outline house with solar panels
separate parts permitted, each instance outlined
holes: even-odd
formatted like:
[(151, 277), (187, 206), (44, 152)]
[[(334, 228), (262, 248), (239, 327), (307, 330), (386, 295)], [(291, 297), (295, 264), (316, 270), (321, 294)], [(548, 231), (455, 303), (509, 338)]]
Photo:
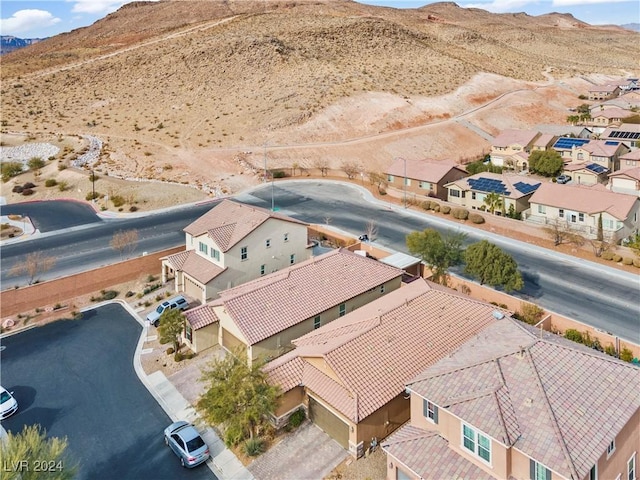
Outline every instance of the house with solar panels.
[(527, 160), (529, 152), (534, 148), (535, 141), (540, 137), (540, 131), (532, 130), (507, 129), (500, 133), (493, 141), (491, 147), (490, 157), (492, 165), (514, 169), (519, 171), (527, 169)]
[(494, 173), (482, 172), (446, 185), (448, 192), (448, 202), (473, 210), (486, 210), (487, 206), (485, 199), (489, 193), (497, 193), (502, 197), (503, 207), (494, 213), (500, 215), (504, 212), (512, 211), (519, 214), (529, 208), (529, 199), (540, 185), (540, 181), (513, 174), (507, 174), (503, 175)]
[(581, 163), (579, 164), (569, 164), (564, 166), (563, 173), (571, 178), (574, 183), (586, 185), (593, 185), (598, 183), (602, 184), (606, 184), (608, 179), (609, 170), (600, 164), (594, 163)]
[(605, 140), (618, 141), (623, 143), (629, 147), (640, 147), (640, 124), (632, 124), (624, 123), (616, 127), (610, 127), (604, 130), (600, 137), (601, 139)]
[(620, 141), (616, 140), (594, 140), (575, 138), (562, 137), (557, 140), (553, 147), (561, 156), (565, 165), (574, 164), (585, 166), (592, 164), (600, 165), (610, 172), (617, 170), (619, 167), (619, 157), (629, 152), (630, 148)]

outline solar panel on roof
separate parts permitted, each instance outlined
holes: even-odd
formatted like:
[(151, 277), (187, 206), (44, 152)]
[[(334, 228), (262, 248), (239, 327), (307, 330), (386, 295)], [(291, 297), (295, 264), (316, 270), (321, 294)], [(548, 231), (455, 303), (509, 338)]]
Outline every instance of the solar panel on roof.
[(634, 132), (631, 138), (634, 139), (639, 139), (640, 137), (640, 132), (636, 132), (635, 134)]
[(619, 142), (615, 141), (605, 141), (605, 145), (612, 146), (619, 145)]
[(506, 187), (501, 180), (492, 179), (483, 177), (476, 179), (469, 179), (468, 182), (472, 188), (472, 189), (484, 192), (491, 193), (496, 193), (508, 195), (510, 194)]
[(594, 163), (587, 165), (586, 168), (598, 174), (602, 173), (607, 171), (608, 169), (598, 164)]

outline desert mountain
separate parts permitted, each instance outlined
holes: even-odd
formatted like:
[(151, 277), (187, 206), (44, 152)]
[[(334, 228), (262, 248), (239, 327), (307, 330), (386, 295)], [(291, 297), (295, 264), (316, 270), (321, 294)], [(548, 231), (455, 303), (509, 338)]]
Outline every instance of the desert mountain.
[[(594, 74), (623, 76), (636, 71), (639, 34), (619, 27), (592, 27), (569, 15), (553, 13), (536, 17), (525, 14), (494, 14), (478, 9), (465, 9), (448, 2), (408, 10), (369, 6), (346, 0), (169, 0), (131, 3), (90, 26), (65, 33), (2, 56), (2, 131), (59, 134), (85, 134), (98, 136), (106, 142), (107, 161), (132, 175), (153, 176), (153, 169), (168, 164), (185, 166), (165, 174), (215, 170), (216, 161), (245, 152), (262, 153), (261, 145), (279, 146), (321, 143), (322, 149), (336, 142), (391, 132), (451, 118), (465, 109), (517, 89), (533, 91), (551, 75), (555, 81)], [(584, 80), (580, 87), (566, 83), (550, 96), (535, 96), (525, 101), (521, 124), (533, 122), (532, 111), (538, 112), (537, 124), (566, 116), (566, 108), (589, 84)], [(398, 152), (387, 144), (358, 150), (362, 155), (389, 159)], [(486, 147), (486, 140), (477, 137), (467, 145), (474, 153)], [(313, 153), (283, 156), (284, 163), (312, 157)], [(422, 155), (435, 157), (439, 152), (415, 142)], [(444, 97), (466, 103), (441, 105)], [(450, 137), (440, 149), (461, 143)], [(477, 82), (474, 92), (464, 91), (470, 83)], [(504, 122), (493, 129), (520, 125)], [(348, 153), (332, 156), (336, 162)]]

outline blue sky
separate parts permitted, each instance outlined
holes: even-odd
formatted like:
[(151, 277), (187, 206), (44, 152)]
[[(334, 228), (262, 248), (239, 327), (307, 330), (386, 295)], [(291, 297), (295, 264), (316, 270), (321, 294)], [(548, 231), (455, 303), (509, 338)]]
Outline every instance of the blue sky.
[[(12, 35), (22, 38), (39, 38), (51, 36), (77, 28), (90, 25), (99, 19), (114, 11), (129, 0), (46, 0), (42, 1), (20, 0), (0, 0), (0, 34), (5, 35)], [(476, 7), (496, 13), (526, 12), (531, 15), (538, 15), (551, 12), (570, 13), (578, 19), (594, 25), (603, 24), (615, 24), (640, 23), (640, 1), (634, 0), (461, 0), (455, 2), (462, 7)], [(432, 2), (428, 0), (357, 0), (363, 3), (400, 8), (416, 8)]]

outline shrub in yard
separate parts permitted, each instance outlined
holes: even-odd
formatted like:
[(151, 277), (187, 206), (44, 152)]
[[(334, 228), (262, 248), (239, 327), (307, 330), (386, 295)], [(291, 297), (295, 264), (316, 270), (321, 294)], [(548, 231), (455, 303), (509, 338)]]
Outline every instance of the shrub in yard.
[(225, 432), (225, 444), (229, 447), (237, 445), (241, 442), (244, 436), (241, 426), (234, 424), (228, 427)]
[(122, 196), (118, 195), (115, 195), (111, 197), (111, 200), (114, 206), (116, 207), (120, 207), (124, 205), (126, 203), (124, 198)]
[(52, 178), (45, 180), (45, 186), (48, 187), (52, 187), (57, 185), (57, 181), (54, 179), (50, 179)]
[(265, 451), (265, 443), (263, 439), (256, 437), (247, 440), (244, 444), (244, 452), (247, 456), (251, 456), (251, 457), (259, 455)]
[(631, 350), (625, 347), (621, 350), (620, 355), (620, 359), (627, 362), (630, 362), (634, 359), (633, 354)]
[(197, 354), (191, 351), (188, 351), (188, 352), (184, 354), (184, 358), (188, 360), (189, 360), (195, 357), (196, 355)]
[(447, 205), (443, 205), (441, 208), (441, 212), (444, 214), (449, 214), (451, 211), (451, 207)]
[(469, 213), (469, 219), (472, 223), (477, 224), (481, 224), (485, 223), (485, 220), (483, 216), (479, 214), (475, 213), (471, 213), (470, 215)]
[(602, 253), (601, 258), (603, 258), (605, 260), (613, 260), (614, 256), (614, 253), (609, 251), (606, 251)]
[(305, 419), (306, 417), (304, 409), (301, 408), (297, 410), (289, 417), (288, 424), (295, 428), (299, 427)]
[(287, 175), (285, 171), (281, 170), (276, 170), (272, 172), (273, 179), (274, 178), (285, 178)]
[(613, 344), (609, 344), (604, 348), (604, 352), (611, 356), (616, 357), (616, 350)]
[(583, 337), (581, 333), (577, 330), (575, 329), (567, 329), (565, 332), (564, 337), (572, 341), (579, 343), (583, 343)]
[(130, 212), (134, 212), (138, 210), (138, 207), (134, 205), (130, 206), (129, 210)]
[(441, 205), (437, 205), (437, 207), (436, 205), (434, 209), (433, 207), (433, 211), (436, 212), (440, 212), (441, 207), (439, 206)]
[(22, 192), (24, 189), (25, 188), (20, 185), (15, 185), (12, 190), (13, 193), (22, 193)]
[(170, 355), (174, 353), (175, 351), (173, 347), (169, 347), (168, 349), (167, 347), (166, 354), (169, 355)]
[(386, 195), (387, 193), (385, 189), (381, 188), (379, 188), (379, 194), (382, 196)]
[(633, 265), (636, 267), (640, 268), (640, 258), (634, 258), (633, 261)]
[(36, 187), (36, 185), (34, 183), (30, 182), (26, 182), (23, 186), (24, 189), (32, 189)]
[(427, 200), (422, 202), (421, 207), (425, 210), (430, 210), (430, 208), (431, 202)]
[(63, 192), (67, 190), (68, 188), (68, 183), (65, 181), (60, 181), (58, 184), (58, 188), (60, 192)]
[(33, 189), (29, 188), (26, 188), (21, 191), (22, 195), (27, 196), (31, 195), (35, 193)]
[(622, 256), (618, 254), (614, 254), (612, 260), (617, 263), (622, 261)]
[(102, 299), (105, 300), (110, 300), (118, 296), (119, 292), (114, 290), (104, 290), (100, 293), (102, 293)]
[(127, 291), (125, 295), (126, 299), (127, 298), (134, 296), (136, 294), (132, 291)]
[(635, 259), (628, 257), (624, 257), (622, 260), (623, 265), (633, 265), (633, 260)]
[(88, 192), (85, 198), (87, 201), (91, 201), (96, 199), (100, 197), (100, 196), (99, 192)]
[(176, 351), (174, 355), (174, 361), (177, 362), (181, 362), (183, 359), (184, 358), (183, 355), (180, 351)]
[(469, 215), (469, 211), (465, 209), (461, 208), (456, 208), (451, 211), (451, 215), (455, 218), (461, 220), (467, 220)]

